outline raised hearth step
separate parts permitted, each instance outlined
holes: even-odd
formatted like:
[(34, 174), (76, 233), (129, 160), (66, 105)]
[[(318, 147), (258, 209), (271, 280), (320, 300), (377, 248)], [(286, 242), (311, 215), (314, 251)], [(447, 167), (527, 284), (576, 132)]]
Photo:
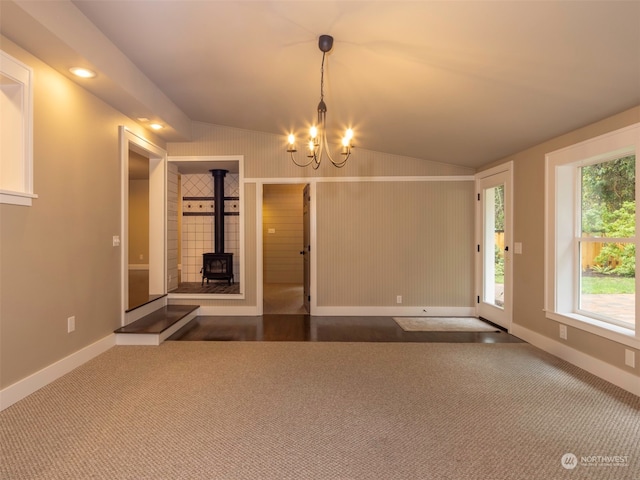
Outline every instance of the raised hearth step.
[(197, 317), (200, 305), (167, 305), (125, 326), (121, 327), (114, 331), (116, 335), (116, 344), (121, 345), (158, 345), (167, 338), (192, 320)]

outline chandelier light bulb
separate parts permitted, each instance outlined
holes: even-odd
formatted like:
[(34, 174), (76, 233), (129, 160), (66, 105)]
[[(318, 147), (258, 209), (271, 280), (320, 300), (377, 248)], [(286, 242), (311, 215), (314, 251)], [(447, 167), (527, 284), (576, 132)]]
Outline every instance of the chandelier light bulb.
[(318, 134), (318, 130), (316, 126), (312, 126), (310, 129), (310, 136), (313, 140), (314, 139), (316, 138)]
[(350, 128), (349, 127), (346, 131), (345, 138), (347, 138), (350, 142), (353, 137), (354, 134), (352, 129)]
[(289, 145), (293, 146), (295, 143), (295, 136), (293, 134), (289, 134), (288, 139), (288, 141)]

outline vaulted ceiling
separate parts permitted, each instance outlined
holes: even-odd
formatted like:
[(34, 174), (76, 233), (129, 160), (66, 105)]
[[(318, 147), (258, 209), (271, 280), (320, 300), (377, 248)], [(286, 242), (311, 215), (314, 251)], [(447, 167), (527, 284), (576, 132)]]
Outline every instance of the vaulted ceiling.
[(640, 1), (148, 1), (130, 0), (116, 1), (0, 1), (2, 33), (68, 76), (68, 68), (81, 63), (99, 72), (93, 81), (77, 81), (130, 116), (162, 121), (167, 127), (162, 134), (169, 141), (188, 141), (191, 120), (273, 133), (285, 135), (293, 130), (301, 135), (314, 118), (320, 92), (321, 53), (316, 42), (320, 34), (331, 34), (335, 40), (325, 68), (325, 95), (331, 132), (350, 124), (355, 130), (355, 144), (360, 148), (473, 167), (477, 167), (621, 111), (640, 104)]

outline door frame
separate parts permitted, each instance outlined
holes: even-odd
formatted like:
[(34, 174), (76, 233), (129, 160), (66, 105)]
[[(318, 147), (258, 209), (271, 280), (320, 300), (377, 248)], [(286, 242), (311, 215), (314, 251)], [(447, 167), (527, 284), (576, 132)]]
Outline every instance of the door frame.
[[(513, 310), (513, 257), (514, 253), (513, 242), (513, 162), (511, 161), (478, 173), (475, 176), (476, 210), (475, 216), (476, 222), (476, 273), (475, 277), (476, 293), (476, 315), (484, 318), (501, 326), (509, 331), (511, 330)], [(504, 235), (506, 251), (505, 251), (504, 274), (504, 308), (501, 309), (483, 302), (483, 273), (484, 242), (483, 237), (484, 215), (483, 202), (481, 202), (482, 182), (488, 180), (495, 175), (500, 175), (504, 177), (505, 227)]]
[(311, 256), (310, 258), (311, 248), (311, 186), (308, 182), (303, 189), (303, 213), (302, 217), (303, 221), (303, 242), (301, 254), (303, 254), (303, 306), (309, 315), (311, 311), (310, 301), (311, 299)]
[[(247, 282), (246, 274), (247, 270), (245, 258), (245, 183), (252, 183), (244, 180), (244, 155), (226, 155), (178, 156), (172, 155), (167, 157), (167, 165), (174, 165), (178, 167), (179, 175), (189, 174), (193, 173), (210, 175), (211, 169), (225, 169), (238, 174), (239, 204), (239, 219), (238, 270), (236, 270), (237, 279), (239, 275), (240, 292), (236, 294), (208, 293), (169, 293), (169, 298), (174, 299), (203, 300), (244, 300)], [(180, 254), (177, 259), (175, 267), (177, 268), (182, 261), (183, 252), (179, 248)], [(167, 274), (175, 266), (167, 263)], [(188, 173), (179, 173), (187, 167)], [(182, 232), (176, 232), (180, 239)], [(180, 206), (178, 215), (182, 215)], [(167, 243), (167, 249), (171, 246)]]
[(257, 315), (263, 315), (264, 291), (264, 265), (263, 250), (264, 246), (263, 229), (263, 197), (264, 191), (263, 186), (266, 184), (286, 184), (309, 185), (310, 206), (309, 211), (310, 245), (310, 277), (309, 279), (311, 300), (309, 304), (309, 315), (313, 315), (317, 307), (317, 297), (316, 293), (317, 285), (315, 276), (317, 271), (315, 246), (316, 242), (316, 183), (313, 179), (303, 178), (272, 178), (256, 180), (256, 282), (257, 286), (256, 301), (256, 305)]
[(128, 230), (128, 221), (129, 159), (129, 151), (132, 150), (144, 156), (149, 158), (149, 295), (163, 295), (167, 293), (166, 269), (167, 263), (166, 234), (167, 230), (167, 204), (166, 200), (167, 184), (167, 155), (166, 151), (123, 126), (119, 126), (121, 178), (121, 214), (120, 237), (121, 275), (121, 325), (125, 325), (127, 321), (126, 312), (128, 308), (128, 251), (129, 247)]

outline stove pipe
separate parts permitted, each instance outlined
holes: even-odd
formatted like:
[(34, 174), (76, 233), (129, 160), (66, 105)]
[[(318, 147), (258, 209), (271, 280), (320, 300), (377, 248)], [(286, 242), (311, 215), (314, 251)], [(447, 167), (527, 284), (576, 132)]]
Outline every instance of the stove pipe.
[(224, 232), (224, 178), (228, 170), (220, 169), (214, 169), (209, 171), (213, 174), (214, 182), (214, 253), (224, 253), (224, 241), (225, 237)]

